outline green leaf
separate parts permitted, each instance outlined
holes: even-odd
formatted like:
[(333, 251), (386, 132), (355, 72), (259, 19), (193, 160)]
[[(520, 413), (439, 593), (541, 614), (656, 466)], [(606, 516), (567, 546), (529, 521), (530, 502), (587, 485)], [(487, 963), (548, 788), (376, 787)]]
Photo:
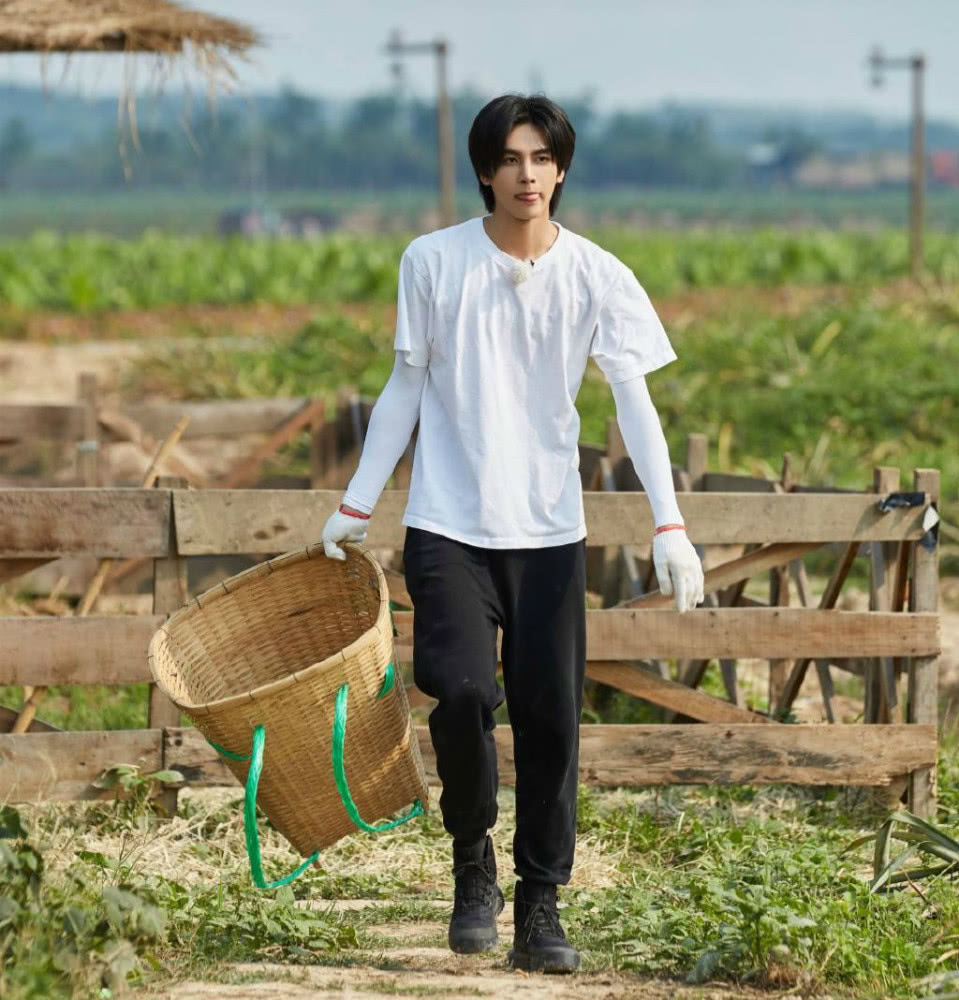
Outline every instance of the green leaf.
[(181, 784), (185, 782), (187, 778), (180, 772), (175, 770), (168, 769), (150, 773), (144, 777), (166, 784)]

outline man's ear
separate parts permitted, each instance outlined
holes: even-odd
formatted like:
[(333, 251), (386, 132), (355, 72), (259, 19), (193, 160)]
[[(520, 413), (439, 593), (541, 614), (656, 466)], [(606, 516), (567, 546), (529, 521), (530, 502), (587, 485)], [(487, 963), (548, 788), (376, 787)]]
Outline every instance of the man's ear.
[(491, 182), (492, 178), (486, 175), (480, 174), (479, 177), (480, 182), (485, 186), (491, 186)]
[(564, 182), (566, 174), (566, 170), (562, 170), (558, 172), (556, 183), (558, 184)]

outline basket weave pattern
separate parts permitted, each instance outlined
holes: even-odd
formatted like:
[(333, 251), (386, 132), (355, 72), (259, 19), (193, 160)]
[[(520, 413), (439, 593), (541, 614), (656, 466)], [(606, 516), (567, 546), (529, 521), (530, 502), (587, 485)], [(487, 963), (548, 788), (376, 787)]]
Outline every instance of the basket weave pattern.
[[(159, 687), (188, 715), (207, 739), (238, 755), (250, 753), (254, 725), (264, 725), (266, 738), (259, 804), (274, 825), (303, 856), (323, 848), (356, 829), (342, 805), (333, 777), (331, 751), (335, 698), (342, 684), (349, 684), (344, 764), (351, 794), (363, 819), (370, 823), (396, 813), (417, 799), (427, 805), (427, 785), (403, 684), (398, 679), (387, 695), (378, 698), (393, 649), (388, 591), (383, 572), (369, 553), (348, 544), (346, 562), (327, 559), (320, 544), (264, 562), (211, 588), (175, 614), (155, 634), (149, 646), (149, 665)], [(238, 780), (245, 783), (249, 762), (226, 760)]]

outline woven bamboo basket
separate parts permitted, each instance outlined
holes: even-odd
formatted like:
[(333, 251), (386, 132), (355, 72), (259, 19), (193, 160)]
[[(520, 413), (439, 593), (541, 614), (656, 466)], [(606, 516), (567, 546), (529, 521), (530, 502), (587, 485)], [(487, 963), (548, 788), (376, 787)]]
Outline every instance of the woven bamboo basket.
[[(345, 545), (346, 562), (327, 559), (320, 544), (260, 564), (211, 588), (168, 619), (151, 638), (148, 659), (155, 682), (192, 720), (205, 737), (227, 756), (227, 764), (248, 790), (247, 819), (256, 811), (249, 801), (251, 771), (254, 759), (254, 733), (262, 733), (262, 774), (257, 804), (299, 853), (306, 855), (328, 846), (356, 829), (358, 816), (362, 827), (411, 805), (420, 812), (428, 802), (426, 780), (404, 687), (393, 669), (393, 632), (385, 574), (370, 554), (356, 545)], [(339, 737), (340, 774), (334, 772)]]

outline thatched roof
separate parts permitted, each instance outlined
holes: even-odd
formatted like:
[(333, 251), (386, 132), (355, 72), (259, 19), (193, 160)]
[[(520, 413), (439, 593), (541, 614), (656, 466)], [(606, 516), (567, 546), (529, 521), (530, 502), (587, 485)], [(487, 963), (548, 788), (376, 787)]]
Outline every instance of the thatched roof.
[(246, 26), (228, 19), (207, 15), (165, 0), (0, 0), (0, 52), (38, 52), (42, 53), (95, 51), (152, 52), (170, 55), (180, 53), (186, 44), (195, 50), (210, 51), (221, 48), (233, 53), (240, 53), (260, 40), (254, 31)]

